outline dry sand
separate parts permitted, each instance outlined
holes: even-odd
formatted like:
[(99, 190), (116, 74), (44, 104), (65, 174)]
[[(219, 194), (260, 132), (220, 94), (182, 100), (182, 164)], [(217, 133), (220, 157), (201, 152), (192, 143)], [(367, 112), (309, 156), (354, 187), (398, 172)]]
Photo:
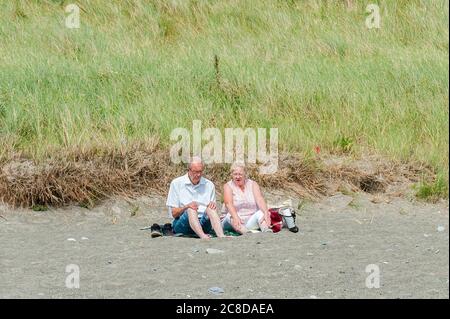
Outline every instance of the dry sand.
[[(259, 233), (232, 238), (203, 241), (198, 239), (167, 237), (152, 239), (149, 232), (139, 229), (155, 222), (168, 222), (163, 197), (153, 196), (127, 202), (122, 199), (108, 200), (91, 210), (74, 206), (42, 212), (27, 210), (13, 210), (0, 205), (0, 268), (0, 298), (449, 298), (449, 217), (448, 200), (434, 204), (427, 204), (396, 198), (389, 202), (373, 203), (367, 194), (358, 194), (349, 205), (347, 196), (339, 195), (302, 206), (297, 220), (301, 231), (295, 234), (285, 230), (277, 234)], [(80, 288), (66, 288), (66, 266), (70, 264), (77, 264), (80, 270)], [(380, 288), (366, 288), (366, 267), (371, 264), (378, 265), (380, 272)], [(288, 195), (271, 192), (267, 197), (271, 202)], [(221, 287), (225, 292), (216, 296), (207, 290), (211, 287)], [(205, 253), (208, 248), (220, 249), (223, 253), (211, 254)]]

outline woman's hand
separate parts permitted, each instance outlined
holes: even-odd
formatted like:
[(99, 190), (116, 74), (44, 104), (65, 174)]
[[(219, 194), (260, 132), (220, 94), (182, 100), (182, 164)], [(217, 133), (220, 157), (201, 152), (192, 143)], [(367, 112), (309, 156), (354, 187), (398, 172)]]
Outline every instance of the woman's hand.
[(264, 214), (264, 218), (266, 223), (269, 228), (271, 228), (272, 227), (271, 222), (270, 212), (268, 211)]
[(242, 233), (247, 232), (247, 230), (242, 220), (239, 216), (235, 216), (237, 217), (231, 217), (231, 223), (234, 229), (239, 232)]

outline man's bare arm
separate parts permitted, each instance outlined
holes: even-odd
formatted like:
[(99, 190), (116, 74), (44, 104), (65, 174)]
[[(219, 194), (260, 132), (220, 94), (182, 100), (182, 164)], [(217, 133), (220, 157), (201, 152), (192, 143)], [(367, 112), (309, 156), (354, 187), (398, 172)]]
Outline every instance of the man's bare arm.
[(181, 215), (183, 211), (187, 209), (187, 207), (185, 206), (178, 208), (172, 208), (171, 211), (173, 218), (177, 218)]
[(198, 207), (197, 203), (193, 202), (190, 203), (184, 206), (178, 208), (176, 207), (172, 208), (171, 211), (173, 218), (177, 218), (188, 208), (190, 208), (196, 211), (197, 211)]

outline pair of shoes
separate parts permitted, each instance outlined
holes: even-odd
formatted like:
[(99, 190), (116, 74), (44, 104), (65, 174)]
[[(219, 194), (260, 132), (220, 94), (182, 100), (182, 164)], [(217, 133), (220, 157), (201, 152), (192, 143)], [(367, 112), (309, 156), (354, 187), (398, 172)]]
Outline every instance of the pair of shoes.
[(160, 226), (161, 225), (155, 224), (152, 225), (150, 229), (151, 231), (151, 237), (154, 238), (158, 237), (163, 236), (162, 230)]
[(164, 236), (173, 236), (174, 234), (171, 223), (168, 223), (164, 224), (162, 228), (162, 232)]

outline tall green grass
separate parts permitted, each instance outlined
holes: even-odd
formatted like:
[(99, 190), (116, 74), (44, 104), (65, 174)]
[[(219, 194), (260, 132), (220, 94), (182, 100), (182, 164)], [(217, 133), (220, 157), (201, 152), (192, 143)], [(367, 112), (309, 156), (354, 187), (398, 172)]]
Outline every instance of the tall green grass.
[[(374, 1), (381, 9), (381, 29), (367, 29), (365, 7), (369, 2), (356, 0), (350, 10), (344, 1), (237, 1), (207, 0), (137, 1), (12, 1), (0, 0), (0, 158), (8, 150), (23, 151), (36, 158), (42, 158), (67, 147), (79, 147), (95, 143), (121, 143), (124, 139), (141, 140), (151, 135), (160, 137), (163, 144), (170, 145), (169, 134), (174, 127), (192, 127), (192, 119), (203, 120), (203, 127), (279, 127), (280, 150), (310, 153), (317, 144), (324, 151), (331, 150), (344, 141), (351, 141), (351, 153), (374, 152), (398, 159), (423, 161), (432, 165), (448, 184), (449, 82), (448, 0)], [(80, 29), (69, 29), (64, 26), (64, 6), (74, 2), (82, 8)], [(218, 55), (220, 80), (218, 84), (214, 67), (214, 55)]]

